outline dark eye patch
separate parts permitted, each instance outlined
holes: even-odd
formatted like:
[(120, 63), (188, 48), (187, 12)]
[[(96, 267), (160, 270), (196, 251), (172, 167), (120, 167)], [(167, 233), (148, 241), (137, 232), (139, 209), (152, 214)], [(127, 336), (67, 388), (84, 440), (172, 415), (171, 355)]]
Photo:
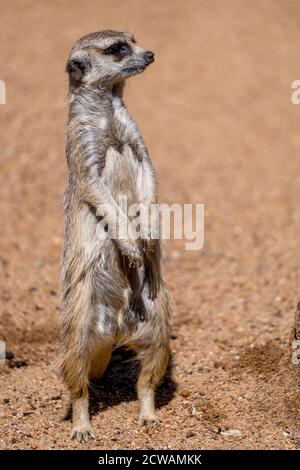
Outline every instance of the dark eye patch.
[(130, 53), (131, 50), (128, 44), (123, 42), (118, 42), (105, 49), (105, 54), (109, 55), (113, 55), (119, 57), (123, 57)]

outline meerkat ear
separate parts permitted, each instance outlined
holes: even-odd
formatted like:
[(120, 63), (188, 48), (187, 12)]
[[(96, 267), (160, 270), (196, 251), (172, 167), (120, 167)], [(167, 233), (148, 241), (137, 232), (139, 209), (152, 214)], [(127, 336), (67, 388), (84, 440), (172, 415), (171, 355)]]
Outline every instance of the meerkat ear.
[(79, 55), (75, 57), (71, 57), (68, 61), (66, 66), (66, 70), (69, 75), (69, 79), (70, 87), (75, 88), (79, 87), (82, 81), (82, 79), (86, 72), (89, 70), (91, 65), (89, 56), (85, 54), (86, 55)]

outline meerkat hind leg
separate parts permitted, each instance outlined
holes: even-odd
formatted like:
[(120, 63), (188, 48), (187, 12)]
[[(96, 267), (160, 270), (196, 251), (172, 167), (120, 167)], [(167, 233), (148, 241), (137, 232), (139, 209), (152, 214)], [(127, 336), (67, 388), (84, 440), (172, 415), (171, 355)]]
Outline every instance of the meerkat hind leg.
[(155, 391), (166, 369), (169, 356), (169, 351), (167, 347), (160, 347), (158, 348), (152, 348), (143, 353), (143, 356), (141, 360), (141, 367), (137, 385), (137, 392), (140, 405), (139, 423), (142, 425), (159, 423), (160, 420), (155, 411)]
[(71, 438), (76, 439), (80, 442), (84, 441), (87, 442), (90, 437), (95, 438), (95, 433), (90, 422), (89, 411), (89, 404), (88, 385), (89, 381), (100, 379), (104, 373), (110, 360), (112, 351), (112, 342), (108, 341), (102, 341), (95, 349), (90, 358), (87, 372), (88, 378), (87, 384), (81, 391), (82, 395), (78, 398), (72, 401), (73, 427)]
[(72, 401), (72, 410), (73, 428), (71, 434), (71, 439), (77, 439), (79, 442), (88, 441), (90, 437), (95, 438), (95, 432), (91, 424), (89, 416), (89, 402), (88, 395), (87, 393), (82, 396)]
[(95, 381), (101, 379), (107, 368), (111, 358), (113, 347), (112, 341), (102, 341), (99, 345), (92, 356), (89, 377), (89, 381)]
[(73, 428), (71, 434), (71, 439), (77, 439), (79, 442), (86, 441), (91, 437), (95, 437), (95, 434), (90, 422), (89, 413), (89, 395), (88, 391), (89, 385), (89, 374), (91, 361), (90, 356), (87, 350), (83, 351), (79, 354), (76, 350), (75, 344), (70, 344), (68, 348), (65, 350), (60, 359), (61, 365), (61, 371), (65, 382), (70, 392), (72, 412), (72, 418)]

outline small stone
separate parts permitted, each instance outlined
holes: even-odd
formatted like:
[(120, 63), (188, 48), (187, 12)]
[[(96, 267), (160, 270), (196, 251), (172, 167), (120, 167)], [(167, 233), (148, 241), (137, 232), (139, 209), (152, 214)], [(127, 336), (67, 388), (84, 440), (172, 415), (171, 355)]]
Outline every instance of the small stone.
[(31, 446), (32, 449), (34, 450), (38, 448), (38, 445), (36, 443), (32, 443)]
[(186, 438), (190, 438), (195, 436), (195, 433), (192, 431), (188, 431), (186, 434)]
[(180, 392), (180, 395), (185, 398), (189, 397), (190, 396), (190, 392), (186, 389), (182, 389)]
[(299, 430), (291, 428), (285, 428), (283, 432), (283, 434), (285, 437), (289, 437), (296, 440), (296, 439), (300, 439), (300, 434)]
[(4, 398), (3, 401), (4, 404), (6, 404), (10, 403), (10, 399), (8, 398)]
[(225, 437), (242, 437), (242, 434), (240, 430), (235, 429), (231, 429), (226, 431), (221, 431), (221, 435), (223, 435)]
[(55, 395), (51, 396), (51, 400), (56, 401), (61, 399), (61, 395), (59, 394), (57, 395)]
[(31, 410), (36, 410), (37, 408), (35, 404), (29, 399), (28, 402), (29, 406), (33, 409)]

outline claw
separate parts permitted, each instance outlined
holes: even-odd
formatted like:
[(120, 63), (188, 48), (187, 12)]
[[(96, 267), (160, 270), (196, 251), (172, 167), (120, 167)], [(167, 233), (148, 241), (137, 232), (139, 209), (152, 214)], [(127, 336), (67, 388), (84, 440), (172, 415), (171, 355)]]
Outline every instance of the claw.
[(95, 432), (90, 424), (86, 424), (82, 425), (79, 425), (74, 427), (71, 433), (71, 439), (76, 439), (79, 443), (86, 442), (91, 438), (95, 438)]
[(140, 426), (141, 425), (155, 425), (160, 423), (161, 421), (159, 417), (155, 414), (150, 414), (152, 415), (141, 415), (139, 419)]

